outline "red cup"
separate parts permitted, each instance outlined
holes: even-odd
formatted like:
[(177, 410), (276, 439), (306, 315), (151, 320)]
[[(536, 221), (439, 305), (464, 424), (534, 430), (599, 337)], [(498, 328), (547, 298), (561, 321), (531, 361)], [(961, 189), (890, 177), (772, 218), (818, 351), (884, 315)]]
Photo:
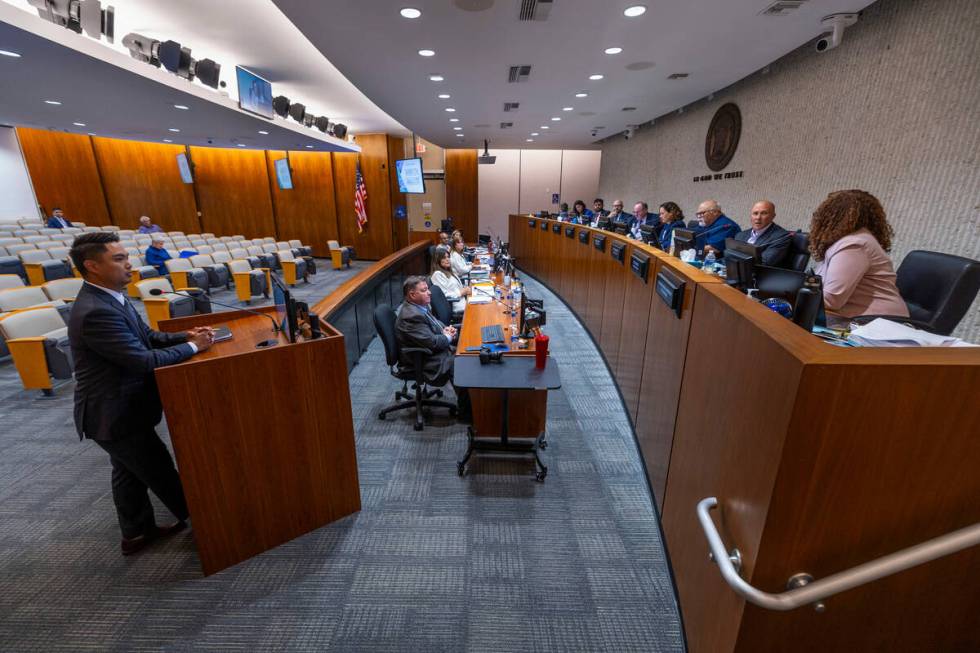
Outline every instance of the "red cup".
[(547, 335), (541, 334), (535, 337), (535, 352), (536, 368), (540, 369), (544, 369), (546, 364), (548, 354), (549, 338)]

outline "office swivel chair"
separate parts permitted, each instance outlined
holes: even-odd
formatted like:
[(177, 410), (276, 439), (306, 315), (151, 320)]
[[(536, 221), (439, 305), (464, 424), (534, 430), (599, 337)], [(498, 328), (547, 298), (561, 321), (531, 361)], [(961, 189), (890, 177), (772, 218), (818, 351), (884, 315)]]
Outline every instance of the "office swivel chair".
[(789, 250), (781, 267), (801, 272), (805, 270), (810, 260), (809, 242), (808, 233), (800, 231), (795, 231), (791, 237)]
[(928, 332), (947, 336), (951, 334), (971, 306), (980, 289), (980, 262), (959, 256), (922, 250), (915, 250), (908, 253), (898, 268), (896, 285), (909, 310), (909, 318), (883, 315), (867, 315), (852, 319), (854, 323), (864, 324), (880, 317), (905, 323)]
[(453, 309), (452, 304), (446, 297), (441, 288), (430, 282), (429, 286), (431, 294), (431, 302), (430, 306), (433, 314), (439, 321), (448, 326), (455, 326), (457, 329), (461, 326), (458, 322), (454, 323), (453, 318)]
[[(456, 406), (450, 402), (432, 399), (433, 396), (440, 397), (444, 395), (441, 389), (427, 389), (423, 371), (424, 356), (431, 355), (431, 350), (420, 348), (401, 348), (397, 340), (395, 326), (396, 317), (393, 308), (385, 303), (376, 307), (373, 317), (375, 328), (384, 346), (386, 357), (392, 376), (403, 381), (403, 388), (395, 393), (396, 402), (382, 409), (377, 416), (383, 421), (388, 413), (407, 408), (415, 408), (415, 420), (414, 429), (418, 431), (424, 428), (423, 408), (428, 407), (447, 407), (451, 416), (456, 416)], [(411, 355), (413, 362), (410, 368), (404, 368), (399, 365), (400, 355), (402, 351)], [(413, 381), (412, 392), (408, 388), (408, 381)]]

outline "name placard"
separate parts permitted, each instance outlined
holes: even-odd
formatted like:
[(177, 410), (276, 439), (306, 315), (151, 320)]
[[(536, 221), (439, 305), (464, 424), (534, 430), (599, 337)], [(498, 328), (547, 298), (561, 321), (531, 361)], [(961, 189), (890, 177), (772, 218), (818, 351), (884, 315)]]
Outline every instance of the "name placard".
[(600, 251), (605, 251), (606, 237), (605, 235), (595, 235), (593, 238), (593, 244), (595, 248)]
[(561, 229), (561, 223), (559, 222), (555, 222), (552, 226), (552, 232), (556, 234), (560, 233)]
[(667, 270), (661, 270), (657, 276), (655, 290), (657, 294), (668, 307), (673, 310), (679, 319), (682, 315), (685, 287), (685, 282), (679, 279)]
[(631, 255), (631, 271), (638, 276), (646, 285), (647, 281), (650, 257), (643, 253), (634, 251)]
[(536, 227), (537, 223), (537, 221), (535, 220), (530, 220), (528, 221), (528, 225), (531, 229), (532, 228)]
[(625, 258), (625, 254), (626, 244), (622, 242), (617, 241), (612, 243), (610, 250), (611, 255), (613, 259), (623, 264)]
[(589, 241), (589, 232), (586, 230), (580, 230), (578, 236), (579, 242), (587, 245)]
[(574, 238), (575, 231), (575, 227), (566, 227), (565, 229), (565, 233), (566, 237), (570, 238)]
[(542, 220), (540, 224), (540, 226), (542, 230), (546, 230), (548, 229), (548, 225), (547, 221), (543, 220)]

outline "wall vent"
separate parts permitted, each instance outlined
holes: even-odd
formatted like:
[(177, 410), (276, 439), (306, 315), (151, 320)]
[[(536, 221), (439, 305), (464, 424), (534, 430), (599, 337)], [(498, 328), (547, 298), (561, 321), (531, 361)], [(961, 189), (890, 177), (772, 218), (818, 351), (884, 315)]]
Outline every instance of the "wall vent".
[(520, 105), (516, 102), (505, 102), (503, 106), (504, 112), (510, 112), (518, 110)]
[(668, 76), (668, 79), (673, 80), (684, 79), (688, 77), (690, 75), (687, 73), (675, 73)]
[(759, 15), (770, 16), (782, 16), (790, 14), (800, 8), (808, 0), (777, 0), (762, 11)]
[(519, 66), (513, 66), (509, 68), (508, 82), (511, 83), (525, 82), (528, 80), (531, 69), (531, 65), (521, 65)]
[(513, 123), (511, 122), (501, 122), (500, 125), (500, 129), (507, 129), (513, 127)]
[(522, 0), (520, 6), (519, 20), (523, 22), (530, 21), (546, 21), (554, 4), (553, 0)]

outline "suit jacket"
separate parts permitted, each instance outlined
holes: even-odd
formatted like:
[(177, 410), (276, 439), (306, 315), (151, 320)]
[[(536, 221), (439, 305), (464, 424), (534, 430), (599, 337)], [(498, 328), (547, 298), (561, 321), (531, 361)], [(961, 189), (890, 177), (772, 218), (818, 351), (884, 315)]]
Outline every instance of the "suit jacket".
[[(773, 222), (769, 227), (756, 241), (754, 245), (761, 250), (759, 254), (763, 265), (773, 267), (781, 267), (785, 260), (791, 246), (790, 232)], [(752, 232), (751, 228), (738, 233), (734, 238), (739, 241), (748, 242)]]
[(165, 333), (152, 330), (142, 320), (131, 305), (125, 306), (108, 293), (86, 283), (79, 292), (70, 312), (68, 332), (75, 368), (74, 422), (80, 438), (86, 437), (96, 440), (120, 440), (135, 432), (156, 426), (162, 418), (162, 408), (154, 375), (156, 367), (178, 363), (191, 357), (195, 350), (186, 343), (186, 335)]
[[(452, 377), (454, 352), (449, 339), (443, 332), (445, 325), (436, 318), (432, 313), (406, 300), (402, 305), (396, 323), (396, 337), (401, 348), (423, 348), (433, 352), (423, 359), (423, 374), (428, 384), (435, 386), (441, 386), (448, 382)], [(399, 364), (402, 371), (413, 368), (413, 356), (402, 351), (399, 358)]]
[(62, 225), (58, 220), (58, 219), (53, 216), (48, 219), (46, 224), (47, 228), (55, 228), (59, 229), (67, 227), (73, 227), (73, 224), (66, 218), (62, 218), (66, 224)]
[(659, 216), (648, 213), (643, 221), (641, 223), (639, 218), (635, 216), (631, 216), (627, 224), (628, 229), (627, 233), (631, 235), (635, 226), (639, 223), (643, 225), (655, 226), (655, 233), (658, 238), (662, 224), (659, 219)]

